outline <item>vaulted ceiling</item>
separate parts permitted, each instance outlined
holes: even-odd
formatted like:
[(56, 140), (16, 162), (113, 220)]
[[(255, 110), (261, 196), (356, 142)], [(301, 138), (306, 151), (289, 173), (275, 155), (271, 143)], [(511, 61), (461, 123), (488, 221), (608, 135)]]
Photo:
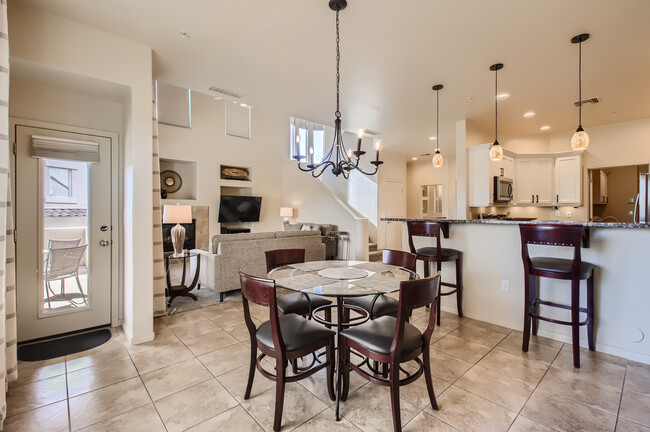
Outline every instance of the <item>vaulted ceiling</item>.
[[(382, 132), (385, 146), (408, 155), (430, 152), (433, 145), (427, 138), (435, 134), (435, 94), (430, 88), (437, 83), (445, 85), (440, 94), (440, 144), (443, 149), (453, 146), (456, 121), (465, 118), (490, 137), (494, 127), (494, 73), (488, 67), (498, 61), (506, 65), (499, 75), (499, 90), (511, 93), (510, 98), (499, 102), (499, 137), (530, 136), (573, 129), (577, 126), (577, 92), (578, 46), (570, 43), (571, 37), (586, 32), (592, 35), (583, 45), (583, 97), (600, 97), (601, 103), (584, 106), (583, 123), (586, 127), (650, 117), (650, 0), (410, 0), (402, 1), (370, 0), (349, 0), (347, 9), (341, 12), (341, 107), (344, 130), (354, 130), (363, 127)], [(254, 106), (285, 113), (328, 125), (333, 123), (335, 107), (335, 17), (326, 0), (188, 0), (10, 0), (19, 2), (153, 47), (155, 79), (210, 94), (209, 86), (220, 87), (243, 95), (242, 101)], [(522, 115), (531, 110), (537, 114), (528, 120)], [(543, 124), (552, 126), (547, 133), (539, 130)]]

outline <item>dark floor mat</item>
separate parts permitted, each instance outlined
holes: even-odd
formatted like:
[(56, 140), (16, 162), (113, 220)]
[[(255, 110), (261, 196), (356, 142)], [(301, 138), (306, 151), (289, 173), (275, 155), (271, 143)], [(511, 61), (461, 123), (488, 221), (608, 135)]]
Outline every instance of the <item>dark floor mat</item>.
[(92, 332), (74, 335), (58, 339), (45, 341), (18, 347), (18, 360), (23, 361), (40, 361), (80, 352), (94, 348), (110, 340), (111, 336), (110, 330), (106, 329), (101, 329)]

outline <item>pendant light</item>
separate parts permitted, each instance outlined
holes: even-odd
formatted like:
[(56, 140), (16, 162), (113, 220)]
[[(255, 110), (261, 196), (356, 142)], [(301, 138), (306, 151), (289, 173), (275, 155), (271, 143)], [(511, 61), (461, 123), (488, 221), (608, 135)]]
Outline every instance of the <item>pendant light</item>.
[(489, 156), (491, 161), (497, 161), (503, 159), (503, 149), (500, 145), (497, 138), (498, 138), (498, 70), (502, 69), (504, 65), (502, 63), (498, 63), (490, 66), (490, 70), (495, 72), (495, 140), (490, 149)]
[(439, 168), (443, 166), (444, 160), (443, 156), (439, 149), (439, 141), (440, 143), (439, 134), (439, 90), (443, 89), (443, 84), (433, 85), (432, 89), (436, 92), (436, 150), (434, 155), (432, 159), (432, 163), (435, 168)]
[(583, 42), (589, 39), (590, 35), (586, 33), (575, 36), (570, 40), (574, 44), (579, 44), (579, 98), (578, 102), (579, 110), (579, 125), (576, 131), (571, 138), (571, 145), (573, 150), (586, 150), (589, 145), (590, 141), (589, 135), (584, 130), (581, 123), (582, 104), (581, 89), (581, 47)]

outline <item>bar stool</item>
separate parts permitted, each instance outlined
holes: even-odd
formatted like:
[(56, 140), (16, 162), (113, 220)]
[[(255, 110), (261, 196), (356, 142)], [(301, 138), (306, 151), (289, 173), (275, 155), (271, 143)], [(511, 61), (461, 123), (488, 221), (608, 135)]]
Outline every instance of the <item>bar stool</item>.
[[(520, 224), (520, 229), (525, 282), (525, 295), (524, 324), (522, 350), (528, 352), (531, 329), (531, 320), (533, 336), (537, 334), (539, 320), (565, 325), (570, 325), (572, 329), (573, 363), (575, 368), (580, 368), (579, 326), (587, 324), (588, 344), (591, 351), (595, 350), (594, 335), (594, 271), (595, 265), (581, 260), (581, 246), (583, 227), (579, 225), (530, 224), (526, 225)], [(540, 299), (538, 291), (538, 277), (566, 280), (571, 280), (571, 305), (566, 305)], [(568, 247), (574, 247), (573, 259), (567, 259), (548, 257), (529, 257), (528, 244)], [(539, 315), (539, 304), (571, 310), (571, 321), (563, 321), (549, 318)], [(579, 289), (581, 280), (587, 280), (587, 308), (579, 307)], [(582, 323), (579, 319), (579, 312), (586, 313), (586, 318)]]
[[(422, 260), (424, 264), (424, 278), (431, 276), (430, 264), (435, 262), (437, 266), (437, 272), (441, 272), (441, 266), (442, 262), (455, 261), (456, 279), (456, 283), (441, 282), (439, 288), (436, 319), (439, 326), (440, 324), (440, 314), (441, 302), (440, 296), (447, 296), (455, 293), (457, 298), (457, 306), (458, 316), (462, 318), (462, 252), (458, 250), (449, 248), (442, 248), (440, 239), (441, 233), (441, 224), (436, 222), (418, 221), (408, 221), (407, 224), (410, 252), (415, 254), (418, 260)], [(436, 237), (436, 247), (425, 247), (416, 249), (413, 242), (413, 237)], [(454, 288), (446, 292), (442, 292), (442, 286)]]

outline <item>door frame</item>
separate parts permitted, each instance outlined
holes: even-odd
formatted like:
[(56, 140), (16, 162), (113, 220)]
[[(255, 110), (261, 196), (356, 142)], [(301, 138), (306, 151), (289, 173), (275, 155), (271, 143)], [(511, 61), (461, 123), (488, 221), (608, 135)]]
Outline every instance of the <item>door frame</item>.
[[(122, 216), (123, 202), (123, 195), (121, 187), (122, 181), (121, 147), (119, 137), (119, 133), (110, 131), (67, 125), (9, 116), (10, 140), (12, 144), (11, 158), (10, 156), (12, 183), (12, 200), (14, 204), (20, 198), (15, 195), (16, 175), (16, 155), (13, 150), (16, 143), (16, 128), (19, 126), (64, 132), (98, 136), (108, 138), (111, 143), (111, 191), (111, 223), (112, 227), (111, 237), (112, 241), (111, 248), (111, 276), (110, 311), (111, 327), (121, 326), (123, 314), (122, 278), (123, 272), (122, 232), (123, 220)], [(14, 229), (16, 229), (17, 216), (16, 212), (17, 206), (13, 204)], [(19, 283), (16, 279), (16, 289)]]

